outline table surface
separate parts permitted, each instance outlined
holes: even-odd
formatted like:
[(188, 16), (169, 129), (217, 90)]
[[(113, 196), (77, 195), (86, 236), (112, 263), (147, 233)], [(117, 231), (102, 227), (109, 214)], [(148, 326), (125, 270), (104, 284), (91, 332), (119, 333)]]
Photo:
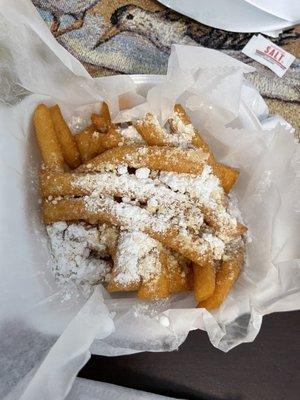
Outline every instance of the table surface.
[(191, 332), (187, 339), (178, 351), (161, 353), (141, 353), (129, 356), (113, 357), (93, 356), (80, 373), (80, 377), (106, 382), (168, 396), (187, 399), (222, 400), (298, 400), (300, 396), (300, 312), (288, 312), (269, 315), (264, 318), (261, 331), (253, 343), (243, 344), (226, 354), (216, 349), (211, 345), (205, 332), (199, 331)]

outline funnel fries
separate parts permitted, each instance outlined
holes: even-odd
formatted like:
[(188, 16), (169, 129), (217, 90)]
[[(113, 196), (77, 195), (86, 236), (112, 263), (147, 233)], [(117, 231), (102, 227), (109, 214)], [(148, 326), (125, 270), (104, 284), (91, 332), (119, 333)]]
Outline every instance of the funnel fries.
[[(187, 114), (181, 105), (175, 105), (173, 113), (168, 121), (169, 131), (160, 125), (156, 117), (148, 113), (143, 119), (116, 127), (112, 122), (107, 104), (103, 103), (99, 114), (91, 114), (92, 124), (76, 135), (71, 133), (57, 105), (50, 108), (40, 104), (34, 112), (34, 123), (38, 142), (45, 166), (40, 173), (40, 186), (43, 199), (43, 220), (46, 225), (64, 222), (63, 228), (71, 226), (70, 236), (75, 235), (78, 223), (78, 241), (82, 231), (91, 235), (91, 239), (87, 237), (88, 254), (92, 251), (98, 251), (97, 257), (101, 257), (106, 275), (104, 281), (109, 292), (136, 292), (138, 298), (145, 300), (159, 300), (174, 294), (193, 290), (197, 306), (213, 310), (222, 304), (240, 273), (245, 258), (244, 237), (247, 228), (239, 222), (229, 205), (230, 199), (227, 195), (239, 173), (233, 168), (217, 163), (211, 150), (192, 125)], [(132, 144), (137, 134), (134, 125), (146, 143)], [(88, 240), (95, 240), (90, 245)]]

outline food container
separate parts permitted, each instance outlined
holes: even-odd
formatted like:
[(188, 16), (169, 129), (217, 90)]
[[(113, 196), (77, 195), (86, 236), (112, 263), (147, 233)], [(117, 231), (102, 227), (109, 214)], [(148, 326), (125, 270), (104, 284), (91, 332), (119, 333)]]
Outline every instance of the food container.
[[(0, 13), (0, 22), (4, 28), (0, 37), (3, 54), (1, 65), (2, 71), (0, 116), (1, 178), (0, 235), (1, 251), (0, 334), (7, 338), (0, 341), (0, 353), (12, 355), (1, 359), (1, 369), (5, 372), (1, 388), (3, 393), (23, 400), (64, 398), (71, 386), (77, 373), (90, 357), (90, 353), (111, 356), (146, 351), (170, 351), (178, 348), (190, 330), (201, 329), (206, 331), (213, 345), (224, 351), (228, 351), (240, 343), (252, 341), (259, 332), (263, 315), (273, 312), (299, 309), (300, 279), (297, 240), (299, 209), (299, 148), (294, 141), (293, 134), (286, 126), (278, 124), (270, 130), (264, 130), (259, 118), (266, 115), (266, 108), (260, 96), (244, 81), (244, 73), (251, 73), (252, 68), (213, 50), (184, 46), (175, 46), (170, 57), (168, 73), (165, 78), (149, 76), (120, 76), (92, 79), (77, 60), (59, 46), (37, 15), (30, 2), (24, 2), (18, 9), (15, 1), (7, 1)], [(192, 121), (211, 145), (218, 160), (241, 169), (241, 174), (234, 192), (244, 219), (249, 229), (248, 260), (239, 280), (220, 309), (211, 313), (203, 309), (197, 309), (192, 294), (175, 295), (169, 300), (157, 302), (143, 302), (130, 295), (110, 295), (100, 286), (96, 287), (89, 300), (77, 295), (66, 299), (63, 289), (58, 287), (48, 267), (49, 253), (45, 230), (41, 222), (38, 186), (38, 170), (41, 162), (34, 136), (31, 117), (35, 106), (42, 102), (48, 104), (59, 103), (66, 119), (73, 128), (99, 106), (103, 98), (110, 104), (116, 122), (141, 115), (148, 110), (157, 113), (162, 121), (167, 117), (175, 101), (183, 101), (192, 117)], [(127, 103), (128, 109), (119, 109), (119, 98)]]

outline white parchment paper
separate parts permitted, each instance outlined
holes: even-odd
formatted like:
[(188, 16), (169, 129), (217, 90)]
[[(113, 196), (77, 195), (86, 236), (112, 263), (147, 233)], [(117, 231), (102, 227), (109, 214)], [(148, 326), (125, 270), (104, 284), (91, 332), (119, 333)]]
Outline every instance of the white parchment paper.
[[(242, 75), (252, 72), (251, 68), (216, 51), (186, 46), (175, 46), (172, 50), (166, 79), (145, 92), (130, 77), (120, 76), (92, 80), (82, 65), (56, 43), (30, 3), (26, 1), (1, 1), (0, 20), (1, 81), (0, 128), (0, 250), (1, 260), (0, 305), (0, 394), (11, 399), (63, 399), (67, 394), (77, 373), (92, 353), (110, 356), (146, 351), (170, 351), (178, 348), (190, 330), (201, 329), (206, 331), (212, 344), (225, 352), (241, 343), (253, 341), (260, 329), (263, 315), (273, 312), (300, 309), (299, 213), (300, 209), (299, 176), (300, 152), (291, 132), (286, 126), (279, 124), (271, 130), (264, 130), (257, 124), (245, 124), (245, 112), (251, 120), (251, 113), (245, 104), (246, 85)], [(109, 103), (116, 121), (139, 116), (150, 110), (158, 114), (162, 122), (166, 119), (175, 102), (181, 102), (188, 110), (195, 125), (211, 145), (218, 159), (240, 169), (240, 176), (234, 192), (252, 239), (247, 247), (248, 261), (238, 281), (220, 309), (211, 313), (203, 309), (196, 309), (192, 294), (182, 294), (160, 302), (146, 303), (127, 295), (110, 295), (99, 286), (88, 301), (79, 296), (66, 300), (47, 267), (49, 256), (45, 230), (40, 220), (37, 172), (41, 163), (34, 137), (31, 119), (33, 110), (40, 101), (48, 104), (59, 103), (67, 120), (72, 124), (78, 115), (86, 116), (104, 99)], [(120, 109), (120, 104), (127, 104), (128, 109)]]

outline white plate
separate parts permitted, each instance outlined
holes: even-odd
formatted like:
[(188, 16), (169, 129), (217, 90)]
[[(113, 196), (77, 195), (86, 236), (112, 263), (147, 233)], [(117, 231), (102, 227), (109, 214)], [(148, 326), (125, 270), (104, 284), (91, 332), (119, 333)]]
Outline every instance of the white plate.
[[(229, 0), (184, 0), (159, 0), (162, 4), (180, 13), (190, 17), (206, 25), (216, 28), (236, 32), (267, 32), (271, 36), (277, 36), (278, 32), (273, 35), (271, 31), (280, 31), (296, 24), (299, 19), (300, 10), (298, 0), (289, 0), (287, 3), (286, 0), (277, 1), (278, 5), (275, 7), (274, 14), (269, 1), (262, 6), (259, 1)], [(299, 13), (288, 12), (297, 8)], [(272, 4), (277, 2), (273, 0)], [(288, 15), (289, 19), (286, 18)]]

